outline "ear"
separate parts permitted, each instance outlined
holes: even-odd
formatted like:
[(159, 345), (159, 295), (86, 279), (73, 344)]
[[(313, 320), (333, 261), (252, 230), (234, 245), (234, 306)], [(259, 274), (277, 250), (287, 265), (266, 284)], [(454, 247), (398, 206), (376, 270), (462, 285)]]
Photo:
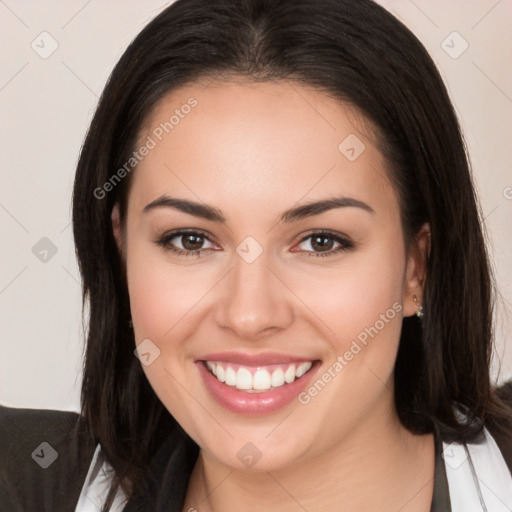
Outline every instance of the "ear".
[(113, 208), (111, 215), (111, 218), (113, 233), (119, 253), (122, 254), (122, 249), (123, 245), (122, 240), (122, 230), (120, 212), (119, 203), (116, 203)]
[[(431, 233), (429, 223), (425, 223), (420, 229), (415, 238), (415, 240), (408, 256), (407, 265), (405, 275), (403, 303), (403, 316), (411, 316), (415, 314), (418, 309), (418, 305), (423, 305), (423, 290), (426, 277), (426, 268), (431, 246)], [(414, 301), (414, 296), (416, 296), (418, 304)]]

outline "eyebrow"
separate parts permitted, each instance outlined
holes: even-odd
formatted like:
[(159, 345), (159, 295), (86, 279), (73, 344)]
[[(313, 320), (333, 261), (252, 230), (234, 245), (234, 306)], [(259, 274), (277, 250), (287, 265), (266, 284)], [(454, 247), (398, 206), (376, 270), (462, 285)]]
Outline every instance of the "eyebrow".
[[(369, 213), (375, 213), (372, 207), (364, 202), (354, 198), (344, 197), (335, 197), (298, 206), (285, 211), (281, 216), (279, 222), (289, 223), (320, 214), (333, 209), (351, 207), (359, 208)], [(207, 220), (216, 222), (225, 223), (226, 219), (219, 210), (206, 204), (195, 202), (190, 200), (175, 198), (164, 195), (147, 204), (141, 212), (145, 213), (158, 208), (173, 208), (185, 213)]]

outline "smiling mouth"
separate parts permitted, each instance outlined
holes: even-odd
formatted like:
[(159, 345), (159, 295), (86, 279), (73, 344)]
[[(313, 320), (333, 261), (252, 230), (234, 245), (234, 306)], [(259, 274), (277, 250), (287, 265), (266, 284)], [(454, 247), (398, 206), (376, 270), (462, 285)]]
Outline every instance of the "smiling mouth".
[(217, 380), (233, 388), (250, 393), (260, 393), (277, 389), (292, 383), (307, 373), (313, 365), (314, 361), (309, 361), (297, 363), (278, 364), (254, 367), (219, 361), (203, 361), (203, 363), (210, 373), (215, 376)]

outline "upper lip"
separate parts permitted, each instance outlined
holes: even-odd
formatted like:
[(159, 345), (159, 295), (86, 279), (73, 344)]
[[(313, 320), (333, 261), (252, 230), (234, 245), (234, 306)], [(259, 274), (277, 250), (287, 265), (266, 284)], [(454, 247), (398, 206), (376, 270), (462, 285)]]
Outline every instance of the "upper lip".
[(212, 361), (232, 363), (247, 366), (264, 366), (276, 364), (297, 363), (307, 362), (316, 360), (315, 358), (294, 356), (287, 354), (273, 352), (269, 352), (257, 354), (253, 354), (245, 352), (219, 352), (208, 354), (197, 360), (200, 361)]

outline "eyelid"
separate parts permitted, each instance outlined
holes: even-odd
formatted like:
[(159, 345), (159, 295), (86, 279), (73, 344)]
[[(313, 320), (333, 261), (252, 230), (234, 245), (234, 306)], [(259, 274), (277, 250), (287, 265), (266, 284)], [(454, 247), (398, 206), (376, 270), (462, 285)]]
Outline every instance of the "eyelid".
[(333, 256), (347, 250), (354, 249), (356, 245), (349, 236), (339, 232), (327, 229), (312, 229), (309, 233), (302, 235), (296, 245), (300, 244), (314, 237), (322, 237), (322, 236), (330, 238), (341, 245), (336, 249), (322, 252), (308, 251), (293, 251), (296, 252), (303, 252), (310, 256), (318, 256), (322, 257)]
[(340, 232), (328, 229), (324, 229), (320, 228), (321, 229), (312, 229), (304, 234), (300, 235), (300, 241), (303, 241), (313, 235), (321, 236), (322, 235), (328, 235), (334, 237), (345, 239), (348, 241), (350, 240), (350, 237)]
[[(219, 245), (216, 241), (215, 237), (209, 233), (200, 229), (194, 228), (183, 228), (181, 229), (171, 230), (159, 235), (155, 241), (157, 245), (165, 246), (170, 240), (176, 237), (190, 235), (197, 235), (203, 237), (211, 243), (215, 245)], [(177, 249), (179, 250), (186, 251), (183, 249)], [(205, 249), (200, 249), (201, 252)]]

